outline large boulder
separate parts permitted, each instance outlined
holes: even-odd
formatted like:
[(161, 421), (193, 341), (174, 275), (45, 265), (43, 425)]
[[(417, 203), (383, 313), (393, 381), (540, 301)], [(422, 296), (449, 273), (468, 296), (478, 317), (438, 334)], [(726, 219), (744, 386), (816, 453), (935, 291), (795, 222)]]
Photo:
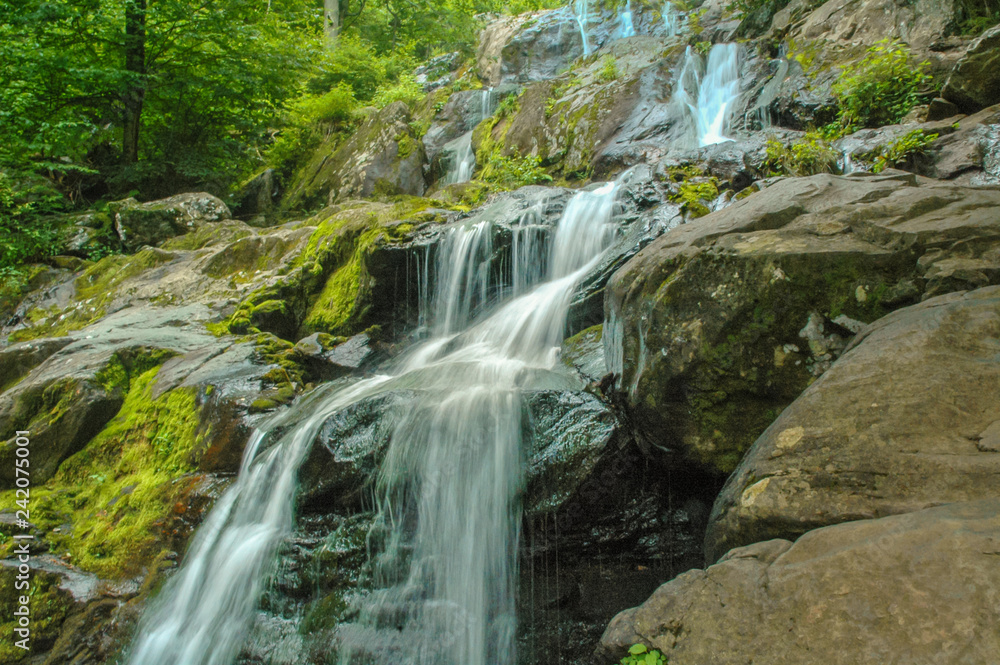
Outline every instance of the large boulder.
[(1000, 191), (940, 183), (897, 173), (873, 177), (816, 176), (782, 180), (724, 209), (667, 232), (635, 256), (614, 275), (606, 290), (604, 336), (606, 358), (638, 436), (647, 447), (677, 451), (715, 471), (729, 473), (760, 433), (836, 358), (861, 322), (870, 322), (895, 309), (938, 294), (1000, 282)]
[(170, 238), (186, 234), (208, 224), (230, 219), (231, 215), (227, 206), (215, 196), (203, 192), (180, 194), (166, 199), (140, 204), (132, 198), (112, 205), (115, 229), (125, 247), (131, 250), (135, 250), (145, 245), (156, 245)]
[(1000, 567), (996, 563), (1000, 531), (1000, 499), (991, 499), (968, 503), (958, 503), (904, 515), (849, 523), (813, 530), (796, 541), (772, 540), (731, 551), (722, 561), (704, 570), (693, 570), (660, 587), (643, 605), (618, 614), (603, 635), (597, 657), (607, 663), (619, 659), (636, 642), (661, 651), (672, 665), (700, 665), (707, 663), (844, 664), (883, 662), (993, 664), (1000, 649), (1000, 636), (994, 628), (1000, 620)]
[(1000, 24), (983, 33), (970, 47), (953, 68), (942, 91), (942, 96), (957, 105), (963, 112), (971, 113), (992, 105), (1000, 104)]
[(427, 189), (423, 170), (426, 159), (423, 143), (414, 135), (411, 111), (403, 101), (396, 101), (368, 116), (346, 142), (339, 145), (334, 137), (321, 145), (296, 177), (282, 203), (284, 209), (299, 209), (356, 198), (367, 198), (375, 196), (410, 195), (421, 196)]
[(1000, 344), (1000, 286), (941, 296), (890, 314), (861, 332), (844, 355), (778, 418), (748, 452), (716, 501), (706, 539), (707, 558), (712, 561), (731, 548), (770, 538), (793, 539), (808, 530), (835, 523), (914, 511), (938, 504), (1000, 495), (1000, 395), (993, 387), (1000, 385), (1000, 363), (995, 362)]

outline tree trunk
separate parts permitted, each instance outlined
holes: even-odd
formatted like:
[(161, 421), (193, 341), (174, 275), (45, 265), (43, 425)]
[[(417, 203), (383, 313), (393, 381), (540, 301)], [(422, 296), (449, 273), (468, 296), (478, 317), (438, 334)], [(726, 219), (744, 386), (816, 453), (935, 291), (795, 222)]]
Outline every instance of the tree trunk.
[(339, 0), (324, 0), (324, 32), (326, 45), (328, 49), (332, 50), (336, 45), (339, 33), (340, 20), (339, 11)]
[(123, 96), (123, 164), (128, 165), (135, 164), (138, 160), (140, 121), (146, 86), (145, 48), (146, 44), (146, 16), (147, 0), (126, 0), (125, 9), (125, 68), (127, 79)]

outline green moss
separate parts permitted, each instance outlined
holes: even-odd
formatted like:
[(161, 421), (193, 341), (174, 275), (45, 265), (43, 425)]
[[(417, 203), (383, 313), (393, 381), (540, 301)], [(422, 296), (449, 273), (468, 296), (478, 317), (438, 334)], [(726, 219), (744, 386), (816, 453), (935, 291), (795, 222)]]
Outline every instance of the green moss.
[(615, 57), (609, 54), (604, 56), (602, 62), (602, 66), (598, 74), (598, 80), (602, 83), (609, 83), (617, 80), (620, 76), (620, 74)]
[(70, 593), (59, 588), (60, 576), (35, 569), (32, 573), (31, 588), (28, 594), (30, 615), (31, 651), (24, 651), (14, 644), (20, 637), (15, 634), (16, 621), (9, 620), (16, 609), (20, 607), (19, 596), (25, 595), (25, 591), (16, 589), (15, 568), (0, 568), (0, 611), (4, 623), (0, 623), (0, 663), (9, 664), (24, 662), (28, 653), (43, 653), (55, 643), (64, 620), (74, 609), (75, 604)]
[(174, 259), (176, 255), (157, 248), (146, 248), (132, 256), (115, 255), (106, 257), (87, 268), (75, 282), (76, 292), (73, 305), (63, 310), (29, 311), (29, 320), (34, 324), (23, 330), (16, 331), (9, 338), (12, 343), (45, 337), (62, 336), (87, 326), (105, 315), (107, 307), (114, 301), (122, 284), (131, 278)]
[[(63, 462), (55, 476), (41, 487), (32, 489), (34, 523), (54, 552), (68, 554), (72, 563), (105, 578), (121, 579), (138, 573), (172, 544), (167, 522), (184, 489), (184, 484), (176, 482), (194, 470), (193, 452), (198, 442), (199, 415), (194, 387), (174, 389), (154, 399), (152, 389), (157, 370), (153, 368), (131, 380), (129, 393), (118, 415), (82, 450)], [(13, 500), (12, 491), (2, 496), (9, 505)]]
[(681, 205), (681, 209), (695, 218), (707, 215), (710, 211), (707, 204), (711, 203), (720, 193), (717, 180), (713, 177), (707, 179), (689, 180), (682, 182), (676, 191), (669, 196), (670, 200)]

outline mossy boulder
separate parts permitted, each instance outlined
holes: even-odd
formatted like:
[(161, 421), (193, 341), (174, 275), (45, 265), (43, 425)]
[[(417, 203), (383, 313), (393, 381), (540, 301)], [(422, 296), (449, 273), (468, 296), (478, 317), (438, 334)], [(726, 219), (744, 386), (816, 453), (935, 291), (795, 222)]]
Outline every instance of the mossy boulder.
[(402, 101), (393, 103), (378, 111), (372, 112), (345, 143), (338, 145), (331, 139), (320, 146), (306, 165), (297, 173), (281, 206), (285, 210), (306, 209), (356, 198), (387, 197), (397, 195), (421, 196), (427, 189), (423, 170), (426, 159), (424, 147), (411, 125), (413, 118), (408, 106)]
[(842, 522), (919, 510), (944, 503), (1000, 496), (996, 480), (1000, 470), (1000, 393), (987, 387), (1000, 384), (1000, 365), (994, 361), (1000, 341), (1000, 286), (948, 294), (896, 311), (865, 328), (838, 361), (787, 408), (753, 445), (716, 500), (706, 539), (706, 556), (711, 562), (732, 548), (772, 538), (793, 540), (808, 530)]
[(614, 275), (606, 291), (605, 353), (639, 440), (651, 450), (669, 450), (719, 473), (730, 473), (759, 434), (836, 358), (861, 322), (869, 322), (923, 297), (1000, 282), (1000, 221), (993, 212), (1000, 203), (999, 192), (937, 183), (899, 174), (880, 177), (846, 178), (825, 175), (783, 180), (724, 209), (666, 233), (641, 252)]
[(942, 96), (955, 104), (964, 112), (971, 113), (996, 104), (1000, 104), (1000, 24), (984, 32), (969, 48), (967, 52), (955, 65), (948, 78), (942, 91)]
[(669, 50), (665, 59), (662, 41), (653, 38), (638, 37), (612, 43), (604, 52), (583, 59), (561, 75), (529, 85), (519, 97), (516, 112), (504, 117), (493, 118), (479, 127), (472, 138), (480, 162), (487, 162), (489, 154), (535, 156), (552, 172), (570, 178), (579, 178), (590, 174), (613, 172), (644, 159), (652, 159), (666, 153), (665, 139), (670, 125), (668, 107), (662, 90), (669, 85), (669, 70), (679, 52)]
[(145, 245), (156, 245), (167, 239), (186, 234), (201, 226), (231, 218), (230, 211), (223, 201), (212, 195), (203, 192), (181, 194), (165, 199), (142, 204), (130, 199), (113, 204), (109, 207), (114, 216), (114, 225), (119, 237), (126, 248), (133, 251)]

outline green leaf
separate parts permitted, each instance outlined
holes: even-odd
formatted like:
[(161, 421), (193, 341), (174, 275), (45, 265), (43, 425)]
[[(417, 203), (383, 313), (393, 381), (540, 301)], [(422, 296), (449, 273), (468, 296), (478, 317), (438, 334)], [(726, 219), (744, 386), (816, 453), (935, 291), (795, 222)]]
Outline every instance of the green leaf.
[(642, 654), (647, 652), (647, 647), (642, 644), (635, 644), (629, 649), (629, 653), (633, 655), (637, 655)]

